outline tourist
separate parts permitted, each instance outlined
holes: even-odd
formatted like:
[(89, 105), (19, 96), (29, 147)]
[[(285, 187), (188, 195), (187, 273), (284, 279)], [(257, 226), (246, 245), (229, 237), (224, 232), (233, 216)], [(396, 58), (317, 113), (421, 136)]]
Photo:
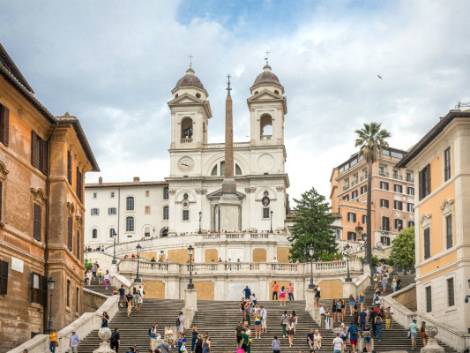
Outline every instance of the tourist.
[(323, 305), (324, 304), (321, 304), (319, 309), (320, 319), (321, 317), (320, 327), (323, 328), (325, 327), (325, 323), (326, 311)]
[(92, 284), (92, 276), (93, 278), (91, 271), (88, 270), (85, 275), (85, 285), (91, 286)]
[(426, 331), (426, 322), (424, 321), (422, 321), (421, 326), (419, 332), (420, 336), (422, 340), (423, 346), (426, 346), (428, 338)]
[(204, 336), (202, 348), (202, 353), (210, 353), (211, 347), (211, 341), (207, 334)]
[(373, 339), (370, 331), (365, 331), (362, 333), (363, 339), (363, 345), (362, 345), (366, 350), (366, 352), (371, 353), (373, 350)]
[(80, 338), (78, 334), (74, 331), (72, 331), (72, 335), (70, 337), (69, 341), (69, 345), (71, 349), (72, 353), (78, 353), (78, 347), (80, 342)]
[(186, 350), (185, 345), (187, 341), (186, 337), (185, 336), (184, 332), (179, 332), (179, 337), (177, 341), (177, 352), (183, 352)]
[(51, 353), (55, 353), (57, 348), (59, 344), (57, 331), (53, 329), (52, 329), (49, 334), (49, 349)]
[(251, 352), (251, 348), (250, 335), (249, 336), (250, 330), (245, 328), (242, 332), (242, 343), (241, 347), (244, 351), (245, 353), (249, 353)]
[(356, 301), (356, 300), (352, 294), (351, 294), (348, 299), (348, 303), (350, 312), (350, 314), (352, 317), (355, 311)]
[(185, 319), (183, 313), (184, 312), (179, 312), (178, 316), (176, 320), (176, 324), (177, 332), (181, 334), (184, 334), (184, 325)]
[(246, 301), (245, 303), (244, 312), (244, 321), (246, 321), (250, 327), (251, 324), (251, 315), (250, 317), (251, 311), (251, 305), (250, 301)]
[(391, 286), (392, 292), (396, 292), (397, 288), (397, 276), (395, 276), (397, 275), (393, 276)]
[(239, 323), (236, 328), (236, 337), (237, 347), (241, 347), (242, 341), (242, 332), (244, 329), (244, 323), (243, 321)]
[(348, 330), (349, 340), (351, 345), (352, 353), (356, 353), (357, 351), (357, 347), (359, 331), (358, 328), (354, 322), (349, 326)]
[(279, 285), (275, 280), (272, 287), (272, 300), (277, 300), (279, 299), (278, 295), (279, 291)]
[(381, 286), (382, 284), (382, 291), (385, 292), (386, 292), (388, 283), (388, 273), (386, 270), (382, 275)]
[(108, 327), (110, 317), (109, 316), (105, 310), (102, 314), (101, 327), (101, 328), (106, 327)]
[(315, 350), (314, 346), (314, 342), (315, 336), (314, 329), (311, 329), (309, 333), (307, 335), (307, 343), (309, 347), (310, 351), (314, 351)]
[(203, 347), (203, 339), (202, 335), (198, 335), (197, 338), (195, 348), (195, 352), (193, 353), (202, 353)]
[(129, 319), (132, 313), (133, 305), (133, 296), (131, 292), (129, 291), (126, 297), (127, 307), (127, 315)]
[(111, 282), (111, 275), (109, 274), (109, 270), (106, 270), (106, 272), (104, 276), (104, 279), (103, 284), (105, 288), (105, 290), (108, 290), (110, 286)]
[(337, 303), (336, 299), (333, 299), (332, 302), (331, 313), (332, 311), (332, 317), (333, 323), (337, 321), (338, 321), (336, 312), (337, 310)]
[(359, 318), (359, 322), (360, 328), (363, 332), (365, 330), (367, 319), (367, 315), (368, 315), (366, 310), (364, 309), (360, 311)]
[(314, 351), (317, 351), (321, 349), (322, 343), (322, 338), (321, 334), (318, 329), (316, 329), (314, 335)]
[(198, 331), (197, 326), (193, 324), (192, 326), (191, 339), (191, 352), (194, 352), (195, 350), (196, 345), (199, 335)]
[(386, 330), (392, 329), (391, 328), (392, 320), (392, 316), (391, 307), (387, 307), (384, 311), (385, 322), (385, 326)]
[(293, 345), (294, 338), (295, 332), (295, 325), (294, 318), (292, 317), (290, 317), (287, 324), (287, 331), (289, 347), (292, 347)]
[(343, 340), (338, 336), (341, 334), (337, 333), (336, 332), (336, 336), (333, 340), (333, 353), (342, 353), (343, 349)]
[(399, 291), (401, 288), (401, 279), (399, 275), (397, 275), (397, 278), (396, 291)]
[(92, 266), (91, 272), (92, 272), (93, 279), (95, 279), (95, 281), (97, 277), (97, 273), (99, 266), (99, 265), (97, 261), (95, 261), (95, 262)]
[(158, 325), (155, 321), (154, 325), (148, 329), (149, 345), (151, 350), (153, 351), (156, 349), (158, 332)]
[(320, 304), (321, 293), (320, 288), (318, 285), (316, 288), (315, 286), (314, 293), (315, 303), (315, 307), (318, 308)]
[(261, 306), (260, 315), (261, 313), (262, 325), (262, 331), (265, 333), (267, 333), (267, 309), (263, 306)]
[(281, 324), (282, 334), (283, 338), (286, 338), (287, 334), (287, 327), (289, 320), (289, 316), (287, 312), (288, 311), (284, 311), (284, 312), (281, 316)]
[(341, 312), (339, 313), (341, 317), (341, 322), (344, 322), (344, 317), (346, 313), (346, 304), (344, 300), (342, 299), (339, 300), (341, 307)]
[(261, 339), (262, 325), (262, 318), (260, 313), (260, 309), (257, 307), (256, 306), (255, 313), (255, 339)]
[(380, 305), (381, 301), (380, 296), (380, 290), (377, 290), (374, 294), (372, 301), (372, 305), (375, 306)]
[(243, 290), (244, 298), (245, 300), (249, 300), (251, 295), (251, 290), (248, 286), (248, 284)]
[(382, 338), (382, 334), (383, 322), (382, 316), (378, 314), (375, 318), (375, 328), (374, 337), (378, 340), (376, 341), (381, 342)]
[(114, 350), (117, 353), (118, 353), (120, 344), (120, 334), (118, 329), (116, 328), (115, 327), (111, 335), (110, 342), (110, 348)]
[(327, 329), (329, 329), (333, 328), (332, 318), (331, 314), (329, 310), (327, 310), (325, 314), (325, 328)]
[(126, 301), (126, 297), (124, 285), (121, 285), (121, 286), (118, 291), (119, 293), (119, 298), (118, 307), (121, 308), (125, 306)]
[(361, 310), (364, 305), (365, 303), (365, 298), (364, 293), (361, 292), (358, 297), (358, 301), (361, 308)]
[(277, 336), (274, 336), (273, 340), (272, 341), (272, 352), (275, 353), (280, 353), (281, 349), (281, 343)]
[(344, 321), (342, 317), (342, 303), (340, 299), (339, 298), (336, 302), (336, 320), (334, 321), (338, 321), (342, 322)]
[(290, 318), (293, 319), (294, 323), (294, 333), (296, 332), (296, 328), (298, 323), (298, 317), (295, 311), (292, 311)]
[(134, 301), (136, 308), (136, 312), (140, 312), (143, 304), (143, 298), (140, 291), (138, 290), (137, 290), (134, 295)]
[(288, 300), (290, 301), (294, 301), (294, 286), (291, 281), (288, 285), (287, 290), (288, 296)]
[(250, 302), (251, 300), (252, 304), (256, 306), (257, 305), (257, 301), (256, 294), (254, 293), (252, 293), (250, 297)]
[(286, 306), (287, 293), (285, 288), (286, 287), (282, 286), (280, 291), (279, 296), (280, 305), (282, 306)]
[(339, 336), (343, 341), (343, 351), (346, 351), (347, 349), (348, 332), (347, 328), (344, 323), (341, 323), (339, 334)]

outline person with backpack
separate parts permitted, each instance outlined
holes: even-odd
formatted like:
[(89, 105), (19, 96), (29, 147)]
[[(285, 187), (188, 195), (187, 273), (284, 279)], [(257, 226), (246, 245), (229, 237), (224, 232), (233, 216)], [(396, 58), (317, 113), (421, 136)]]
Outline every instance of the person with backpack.
[(198, 331), (197, 326), (193, 324), (192, 326), (191, 337), (191, 352), (194, 352), (195, 350), (195, 349), (199, 334)]
[(289, 316), (287, 312), (288, 311), (284, 311), (284, 312), (281, 316), (281, 329), (283, 338), (286, 338), (287, 334), (287, 327), (289, 320)]
[(274, 336), (273, 340), (272, 341), (272, 352), (275, 353), (280, 353), (281, 351), (281, 343), (277, 336)]
[(354, 322), (349, 326), (348, 330), (349, 340), (351, 345), (352, 353), (356, 353), (357, 351), (357, 347), (359, 331), (355, 323)]
[(383, 319), (381, 315), (377, 315), (375, 318), (375, 337), (379, 343), (380, 341), (381, 343), (382, 337)]
[(249, 300), (251, 295), (251, 290), (248, 286), (248, 284), (243, 290), (244, 298), (245, 300)]

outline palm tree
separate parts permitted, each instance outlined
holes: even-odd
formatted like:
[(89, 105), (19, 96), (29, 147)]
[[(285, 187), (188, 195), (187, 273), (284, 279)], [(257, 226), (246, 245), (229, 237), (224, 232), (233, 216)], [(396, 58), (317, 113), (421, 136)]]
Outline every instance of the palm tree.
[(356, 130), (357, 137), (354, 145), (360, 149), (359, 153), (367, 162), (368, 169), (367, 178), (367, 232), (366, 255), (366, 259), (370, 269), (371, 275), (371, 281), (373, 277), (372, 248), (372, 221), (371, 209), (372, 203), (371, 199), (372, 189), (372, 167), (374, 162), (378, 160), (383, 149), (389, 148), (386, 139), (392, 135), (386, 130), (381, 128), (381, 123), (372, 122), (370, 123), (364, 123), (363, 128)]

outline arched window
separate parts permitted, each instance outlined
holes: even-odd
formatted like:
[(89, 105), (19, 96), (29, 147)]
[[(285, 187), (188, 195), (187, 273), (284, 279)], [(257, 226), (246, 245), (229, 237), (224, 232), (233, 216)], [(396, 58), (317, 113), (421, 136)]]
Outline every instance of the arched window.
[(235, 175), (242, 175), (242, 172), (240, 166), (237, 164), (235, 164)]
[(161, 237), (167, 237), (168, 235), (168, 229), (169, 228), (165, 227), (161, 229), (160, 234)]
[[(224, 171), (225, 166), (225, 162), (223, 160), (215, 165), (214, 166), (211, 171), (211, 176), (224, 176), (224, 175), (225, 169)], [(235, 163), (235, 175), (243, 175), (242, 170), (238, 163)]]
[(147, 225), (144, 229), (144, 236), (146, 237), (150, 237), (151, 233), (150, 227), (148, 226)]
[(134, 197), (130, 196), (129, 195), (126, 199), (126, 210), (130, 211), (133, 210), (134, 210)]
[(265, 114), (261, 116), (260, 123), (260, 137), (269, 139), (272, 135), (272, 118), (269, 114)]
[(181, 142), (183, 143), (188, 142), (192, 142), (193, 132), (193, 122), (191, 118), (187, 117), (185, 117), (181, 122)]
[(135, 226), (134, 217), (130, 216), (128, 217), (126, 217), (126, 231), (130, 232), (134, 232)]
[(97, 239), (98, 234), (98, 230), (95, 228), (93, 229), (92, 230), (92, 237), (93, 239)]
[(267, 191), (266, 190), (263, 194), (263, 196), (262, 201), (261, 199), (263, 209), (262, 210), (262, 215), (264, 219), (269, 219), (270, 217), (270, 203), (271, 201), (269, 197), (269, 192)]

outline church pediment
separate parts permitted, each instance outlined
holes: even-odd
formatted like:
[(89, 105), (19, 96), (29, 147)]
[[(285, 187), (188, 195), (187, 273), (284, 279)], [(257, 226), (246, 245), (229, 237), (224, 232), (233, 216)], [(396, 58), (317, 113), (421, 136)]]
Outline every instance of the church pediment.
[(209, 102), (205, 100), (200, 99), (194, 96), (187, 93), (185, 93), (171, 100), (167, 103), (169, 107), (186, 106), (202, 106), (204, 109), (206, 113), (208, 118), (212, 118), (212, 114)]
[(284, 96), (280, 96), (275, 94), (268, 90), (264, 90), (260, 92), (260, 93), (250, 97), (246, 100), (249, 106), (252, 104), (256, 103), (275, 102), (281, 102), (284, 110), (284, 114), (288, 113), (287, 112), (287, 106), (286, 99)]
[[(208, 193), (207, 198), (210, 200), (219, 200), (222, 195), (222, 189), (219, 189), (209, 194)], [(245, 198), (245, 194), (241, 192), (237, 191), (236, 194), (236, 195), (240, 201), (241, 200), (244, 198)]]

